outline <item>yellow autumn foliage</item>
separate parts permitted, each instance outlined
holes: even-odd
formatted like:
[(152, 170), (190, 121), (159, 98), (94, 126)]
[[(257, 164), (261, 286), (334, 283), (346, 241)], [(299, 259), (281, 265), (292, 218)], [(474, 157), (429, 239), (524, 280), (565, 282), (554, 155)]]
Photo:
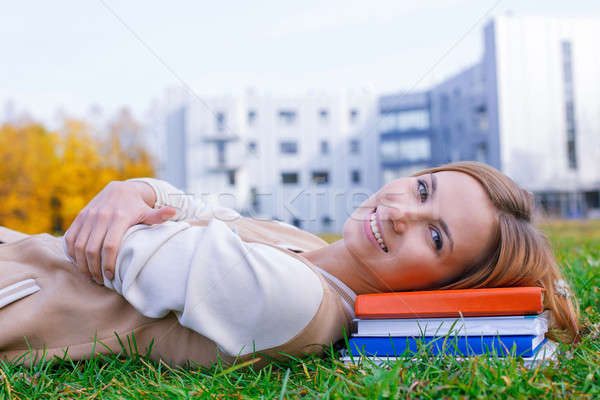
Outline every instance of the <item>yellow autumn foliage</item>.
[(27, 233), (47, 232), (57, 234), (64, 233), (81, 209), (110, 181), (128, 179), (134, 177), (154, 175), (151, 158), (145, 149), (137, 144), (135, 135), (126, 138), (130, 145), (126, 149), (123, 145), (123, 132), (117, 123), (113, 124), (108, 139), (101, 141), (93, 138), (82, 121), (67, 121), (63, 133), (50, 132), (38, 124), (30, 124), (22, 126), (13, 126), (6, 124), (0, 127), (0, 225)]

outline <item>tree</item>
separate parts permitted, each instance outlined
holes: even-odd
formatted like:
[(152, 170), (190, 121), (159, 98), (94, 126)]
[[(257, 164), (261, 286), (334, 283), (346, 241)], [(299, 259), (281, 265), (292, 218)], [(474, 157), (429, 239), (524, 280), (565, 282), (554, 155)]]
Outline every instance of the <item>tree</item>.
[(31, 124), (20, 126), (5, 125), (0, 128), (0, 219), (0, 225), (27, 233), (51, 232), (57, 234), (63, 234), (78, 213), (105, 185), (114, 180), (122, 180), (140, 176), (154, 176), (152, 160), (147, 151), (137, 142), (130, 140), (128, 148), (123, 146), (123, 137), (126, 133), (119, 124), (114, 124), (106, 141), (92, 138), (85, 123), (75, 120), (67, 120), (62, 134), (47, 131), (41, 124)]

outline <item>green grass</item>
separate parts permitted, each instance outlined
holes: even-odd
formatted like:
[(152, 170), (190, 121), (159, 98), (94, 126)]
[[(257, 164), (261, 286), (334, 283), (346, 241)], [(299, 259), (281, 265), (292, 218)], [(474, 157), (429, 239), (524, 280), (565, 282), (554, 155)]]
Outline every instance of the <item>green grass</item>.
[(313, 357), (303, 361), (291, 359), (284, 362), (273, 362), (264, 369), (256, 370), (247, 365), (227, 367), (174, 369), (164, 364), (137, 358), (102, 357), (78, 363), (55, 359), (30, 368), (12, 364), (0, 364), (0, 398), (41, 398), (45, 399), (74, 398), (88, 399), (95, 398), (296, 398), (300, 397), (315, 398), (455, 398), (600, 398), (600, 316), (597, 309), (600, 304), (600, 222), (577, 223), (555, 222), (541, 226), (555, 246), (557, 256), (567, 275), (580, 302), (586, 332), (581, 343), (573, 346), (561, 345), (558, 361), (533, 369), (525, 369), (517, 358), (491, 359), (481, 357), (460, 363), (451, 357), (446, 358), (424, 357), (419, 361), (400, 361), (383, 368), (364, 364), (360, 368), (343, 366), (330, 351), (321, 357)]

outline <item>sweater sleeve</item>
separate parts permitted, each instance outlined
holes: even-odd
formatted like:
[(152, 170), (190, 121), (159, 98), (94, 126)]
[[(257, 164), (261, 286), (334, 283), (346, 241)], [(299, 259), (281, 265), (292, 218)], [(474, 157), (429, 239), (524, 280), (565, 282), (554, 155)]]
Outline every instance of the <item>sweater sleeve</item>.
[(232, 356), (243, 355), (285, 344), (303, 330), (315, 316), (323, 298), (323, 286), (316, 273), (301, 261), (267, 245), (243, 242), (224, 222), (214, 218), (207, 227), (190, 226), (187, 222), (169, 222), (151, 226), (137, 225), (128, 231), (118, 254), (115, 279), (104, 284), (123, 295), (142, 315), (159, 318), (173, 311), (181, 324), (214, 341), (224, 351)]
[(191, 194), (186, 193), (165, 181), (153, 178), (134, 178), (127, 181), (134, 181), (143, 182), (149, 185), (153, 190), (156, 197), (156, 201), (154, 205), (155, 209), (167, 206), (174, 208), (177, 212), (171, 219), (172, 221), (191, 220), (195, 219), (198, 214), (202, 213), (203, 209), (205, 205)]

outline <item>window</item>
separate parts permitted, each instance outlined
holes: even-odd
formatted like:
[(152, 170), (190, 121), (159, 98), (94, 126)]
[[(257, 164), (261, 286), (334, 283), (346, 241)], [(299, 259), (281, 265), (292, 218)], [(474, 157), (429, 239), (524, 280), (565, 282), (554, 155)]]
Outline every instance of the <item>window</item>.
[(329, 112), (327, 109), (321, 108), (318, 113), (319, 119), (322, 122), (327, 122), (329, 118)]
[(349, 149), (351, 154), (359, 154), (360, 152), (360, 141), (356, 139), (354, 139), (350, 141), (350, 147)]
[(258, 191), (257, 187), (251, 187), (250, 193), (251, 199), (251, 205), (255, 212), (260, 212), (260, 201), (258, 195)]
[(327, 171), (313, 171), (312, 174), (312, 182), (319, 185), (322, 184), (327, 184), (329, 181), (329, 175)]
[(226, 120), (226, 116), (224, 112), (217, 112), (215, 115), (216, 128), (218, 132), (223, 132), (225, 129)]
[(413, 129), (418, 130), (424, 130), (429, 128), (429, 112), (426, 110), (416, 110), (412, 111), (402, 112), (398, 114), (398, 123), (397, 128), (402, 131), (405, 130), (409, 130)]
[(571, 169), (577, 169), (576, 128), (574, 95), (572, 57), (572, 46), (570, 41), (563, 41), (561, 44), (562, 62), (563, 74), (563, 92), (565, 100), (565, 112), (566, 134), (567, 139), (566, 146), (568, 167)]
[(382, 161), (394, 162), (413, 161), (426, 160), (430, 158), (430, 140), (426, 137), (420, 137), (416, 138), (395, 140), (383, 140), (380, 147)]
[(227, 173), (229, 185), (234, 186), (236, 182), (236, 171), (234, 170), (229, 170)]
[(296, 141), (281, 141), (280, 144), (280, 153), (283, 154), (296, 154), (298, 151), (298, 145)]
[(217, 147), (217, 157), (218, 165), (222, 167), (225, 163), (225, 142), (221, 141), (217, 141), (216, 143)]
[(278, 118), (280, 123), (284, 125), (291, 125), (295, 123), (297, 117), (297, 113), (295, 111), (291, 110), (280, 110), (278, 113)]
[(449, 98), (447, 94), (443, 94), (441, 97), (440, 101), (441, 105), (441, 109), (442, 113), (447, 113), (449, 110)]
[(486, 106), (481, 106), (476, 109), (477, 120), (476, 123), (477, 126), (480, 131), (487, 131), (488, 127), (487, 110)]
[(394, 111), (394, 113), (389, 113), (381, 114), (378, 122), (379, 126), (379, 130), (382, 132), (392, 131), (396, 129), (397, 123), (397, 115)]
[(328, 154), (329, 152), (329, 142), (325, 140), (322, 140), (320, 143), (320, 150), (321, 154)]
[(257, 116), (257, 112), (254, 110), (249, 110), (247, 116), (248, 127), (249, 126), (254, 126), (256, 122)]
[(281, 180), (282, 184), (295, 184), (299, 183), (299, 174), (296, 172), (285, 172), (281, 173)]
[(379, 121), (379, 128), (380, 132), (393, 131), (426, 130), (430, 128), (429, 115), (429, 111), (425, 109), (420, 110), (400, 111), (381, 114)]
[(481, 162), (485, 163), (487, 159), (487, 144), (485, 143), (479, 143), (476, 149), (475, 160)]
[(349, 122), (352, 124), (357, 122), (358, 121), (359, 113), (358, 109), (357, 109), (354, 108), (349, 110)]
[(253, 140), (248, 142), (248, 153), (252, 154), (256, 154), (257, 150), (257, 145), (256, 141)]
[(360, 184), (361, 182), (361, 175), (360, 170), (352, 170), (351, 173), (351, 182), (354, 184)]
[(405, 167), (393, 168), (384, 168), (382, 173), (383, 177), (383, 183), (384, 185), (396, 179), (409, 176), (428, 167), (426, 164), (419, 164)]

